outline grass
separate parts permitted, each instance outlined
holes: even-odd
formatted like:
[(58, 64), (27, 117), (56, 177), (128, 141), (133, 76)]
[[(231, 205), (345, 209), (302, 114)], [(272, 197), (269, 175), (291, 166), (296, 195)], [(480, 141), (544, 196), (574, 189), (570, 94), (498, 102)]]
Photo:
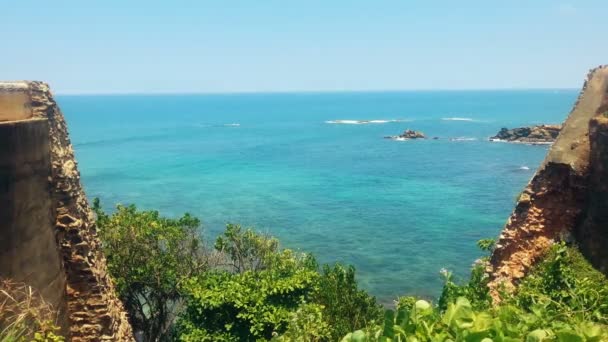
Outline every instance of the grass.
[(54, 331), (59, 330), (55, 325), (57, 315), (51, 305), (47, 303), (44, 299), (29, 286), (23, 283), (15, 282), (10, 280), (0, 279), (0, 342), (4, 342), (23, 341), (27, 340), (34, 341), (64, 341), (60, 336), (55, 335)]

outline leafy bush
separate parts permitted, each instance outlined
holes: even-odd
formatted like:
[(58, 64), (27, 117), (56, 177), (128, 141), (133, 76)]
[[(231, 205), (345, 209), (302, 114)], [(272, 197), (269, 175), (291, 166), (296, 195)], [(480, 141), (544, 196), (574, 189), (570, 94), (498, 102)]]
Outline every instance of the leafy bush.
[(225, 267), (192, 280), (183, 289), (188, 296), (187, 309), (180, 322), (179, 333), (183, 341), (205, 340), (252, 340), (273, 338), (278, 341), (318, 341), (337, 340), (349, 331), (381, 319), (382, 308), (374, 298), (358, 288), (353, 267), (339, 264), (323, 266), (319, 274), (317, 262), (310, 255), (294, 253), (290, 250), (279, 248), (278, 240), (235, 225), (229, 224), (223, 234), (216, 239), (215, 248), (226, 256)]
[(413, 296), (399, 296), (395, 302), (395, 306), (397, 310), (403, 308), (409, 308), (413, 306), (417, 300), (417, 298)]
[(496, 242), (496, 240), (495, 239), (487, 238), (486, 239), (482, 239), (477, 241), (477, 246), (483, 251), (490, 252), (494, 249)]
[(226, 255), (227, 262), (226, 265), (232, 268), (234, 272), (241, 273), (248, 271), (259, 271), (269, 267), (275, 257), (279, 252), (279, 243), (277, 239), (259, 234), (251, 229), (243, 229), (240, 225), (228, 224), (223, 234), (217, 238), (215, 245), (216, 250)]
[[(245, 341), (263, 339), (267, 340), (286, 332), (291, 324), (292, 330), (301, 329), (301, 322), (293, 324), (294, 315), (305, 303), (310, 302), (317, 286), (319, 275), (315, 269), (316, 263), (308, 255), (295, 253), (287, 249), (279, 250), (276, 240), (261, 236), (248, 229), (243, 231), (240, 227), (229, 225), (224, 235), (217, 239), (216, 247), (230, 255), (229, 264), (234, 267), (229, 271), (217, 270), (191, 279), (183, 285), (183, 289), (186, 296), (186, 309), (179, 322), (178, 332), (182, 341)], [(324, 332), (318, 334), (323, 337)]]
[(330, 337), (330, 326), (324, 321), (323, 314), (323, 307), (317, 304), (303, 303), (291, 316), (287, 329), (283, 335), (277, 336), (272, 339), (273, 342), (297, 342), (304, 341), (308, 342), (327, 341)]
[(517, 295), (508, 301), (528, 311), (543, 311), (552, 316), (560, 316), (562, 320), (573, 322), (585, 320), (608, 324), (608, 281), (605, 276), (593, 268), (576, 247), (570, 246), (561, 243), (553, 246), (548, 254), (530, 273), (519, 285)]
[(157, 211), (140, 211), (134, 206), (117, 206), (115, 212), (109, 216), (102, 210), (98, 199), (95, 198), (93, 208), (97, 216), (97, 224), (106, 257), (109, 271), (115, 282), (119, 295), (129, 314), (129, 319), (135, 330), (142, 331), (146, 341), (169, 340), (173, 321), (181, 308), (180, 286), (192, 276), (202, 273), (208, 267), (202, 242), (198, 234), (199, 220), (187, 214), (178, 219), (162, 218)]
[(399, 309), (396, 313), (390, 310), (386, 311), (384, 325), (356, 331), (345, 336), (341, 341), (346, 342), (385, 341), (456, 341), (485, 342), (493, 341), (497, 342), (534, 341), (602, 341), (608, 338), (608, 332), (604, 326), (587, 322), (578, 322), (574, 324), (567, 324), (554, 317), (545, 316), (545, 314), (529, 313), (515, 306), (505, 305), (489, 310), (475, 310), (467, 298), (461, 297), (454, 302), (449, 304), (447, 310), (443, 313), (423, 300), (417, 301), (412, 307)]
[[(188, 215), (176, 220), (164, 218), (154, 211), (139, 211), (133, 206), (118, 206), (115, 213), (108, 215), (100, 207), (99, 200), (94, 200), (94, 207), (109, 269), (135, 329), (143, 331), (145, 340), (167, 340), (173, 338), (185, 341), (206, 340), (247, 340), (275, 338), (282, 341), (301, 340), (337, 340), (347, 332), (380, 319), (383, 311), (374, 298), (357, 287), (354, 267), (337, 264), (332, 266), (325, 265), (321, 270), (312, 256), (279, 248), (278, 240), (232, 224), (227, 225), (226, 230), (215, 242), (215, 251), (206, 251), (197, 235), (198, 220)], [(175, 316), (180, 317), (178, 326), (174, 327)], [(212, 253), (217, 261), (208, 261)]]
[(324, 313), (325, 319), (330, 327), (331, 331), (331, 340), (336, 341), (349, 332), (359, 327), (379, 321), (382, 317), (383, 311), (382, 307), (376, 301), (375, 297), (371, 296), (365, 291), (358, 289), (357, 283), (355, 277), (355, 270), (353, 266), (346, 266), (338, 263), (332, 266), (328, 265), (323, 265), (318, 288), (314, 300), (325, 307)]
[[(608, 341), (608, 281), (605, 276), (593, 268), (575, 247), (563, 243), (555, 245), (544, 259), (523, 279), (516, 294), (506, 297), (500, 305), (493, 307), (487, 292), (487, 278), (484, 271), (485, 257), (474, 265), (470, 281), (464, 285), (454, 284), (450, 272), (442, 271), (446, 281), (438, 306), (433, 308), (427, 301), (414, 301), (411, 296), (398, 299), (396, 312), (388, 310), (385, 315), (384, 325), (373, 325), (346, 335), (342, 341), (485, 341)], [(492, 244), (483, 239), (479, 244), (489, 250)]]

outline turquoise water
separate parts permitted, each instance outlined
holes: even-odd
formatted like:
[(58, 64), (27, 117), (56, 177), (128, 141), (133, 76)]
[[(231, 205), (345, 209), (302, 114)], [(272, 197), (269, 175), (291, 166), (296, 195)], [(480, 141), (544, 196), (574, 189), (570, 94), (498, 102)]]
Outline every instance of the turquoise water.
[[(286, 247), (312, 252), (323, 262), (341, 261), (356, 265), (361, 285), (386, 303), (398, 295), (408, 294), (432, 297), (438, 295), (441, 285), (438, 271), (444, 267), (465, 278), (472, 263), (480, 254), (475, 245), (477, 239), (497, 236), (512, 209), (516, 197), (546, 154), (547, 147), (490, 143), (485, 140), (501, 128), (542, 123), (559, 123), (564, 120), (577, 95), (575, 90), (543, 91), (495, 91), (196, 95), (59, 96), (58, 100), (67, 118), (88, 197), (100, 197), (107, 208), (119, 203), (134, 203), (143, 208), (157, 209), (166, 215), (175, 216), (187, 211), (201, 218), (208, 236), (215, 236), (227, 222), (241, 223), (278, 236)], [(382, 136), (398, 134), (406, 128), (420, 130), (440, 140), (391, 141)], [(330, 124), (330, 120), (392, 120), (402, 121), (370, 124)], [(463, 137), (469, 140), (449, 141), (454, 137)], [(445, 120), (464, 117), (468, 120)]]

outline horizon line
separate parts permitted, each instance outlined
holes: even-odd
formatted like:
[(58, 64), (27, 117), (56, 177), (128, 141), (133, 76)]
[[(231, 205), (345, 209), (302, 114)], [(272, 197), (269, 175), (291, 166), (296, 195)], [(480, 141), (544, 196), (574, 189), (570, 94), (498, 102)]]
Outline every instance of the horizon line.
[(510, 88), (507, 87), (503, 88), (462, 88), (414, 89), (394, 89), (376, 90), (372, 89), (368, 90), (289, 90), (282, 91), (280, 90), (244, 91), (162, 91), (140, 92), (53, 92), (56, 96), (127, 96), (134, 95), (145, 96), (168, 95), (267, 95), (310, 94), (325, 94), (348, 93), (394, 93), (417, 92), (458, 92), (481, 91), (563, 91), (580, 90), (580, 88), (556, 87), (550, 87)]

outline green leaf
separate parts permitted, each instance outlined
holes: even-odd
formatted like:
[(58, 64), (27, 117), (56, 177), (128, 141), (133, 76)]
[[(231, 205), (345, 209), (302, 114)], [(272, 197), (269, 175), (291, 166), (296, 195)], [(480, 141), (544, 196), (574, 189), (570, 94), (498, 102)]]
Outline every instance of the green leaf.
[(366, 334), (362, 331), (360, 330), (356, 330), (352, 335), (351, 341), (354, 342), (366, 342), (367, 340)]
[(580, 325), (579, 329), (585, 337), (586, 341), (590, 342), (594, 342), (601, 341), (604, 334), (603, 330), (602, 329), (599, 325), (588, 322)]
[(393, 338), (395, 334), (394, 329), (394, 317), (395, 319), (394, 311), (390, 310), (386, 310), (385, 313), (384, 326), (382, 334), (382, 336), (386, 337)]
[(557, 340), (561, 342), (584, 342), (585, 339), (574, 331), (570, 330), (560, 330), (555, 332), (556, 337), (557, 335)]
[(459, 297), (456, 302), (448, 305), (448, 309), (444, 315), (443, 322), (447, 325), (453, 329), (458, 330), (467, 329), (472, 327), (474, 320), (474, 316), (470, 302), (464, 297)]
[(546, 338), (550, 335), (549, 334), (546, 330), (542, 329), (538, 329), (529, 333), (526, 338), (526, 342), (541, 342)]

